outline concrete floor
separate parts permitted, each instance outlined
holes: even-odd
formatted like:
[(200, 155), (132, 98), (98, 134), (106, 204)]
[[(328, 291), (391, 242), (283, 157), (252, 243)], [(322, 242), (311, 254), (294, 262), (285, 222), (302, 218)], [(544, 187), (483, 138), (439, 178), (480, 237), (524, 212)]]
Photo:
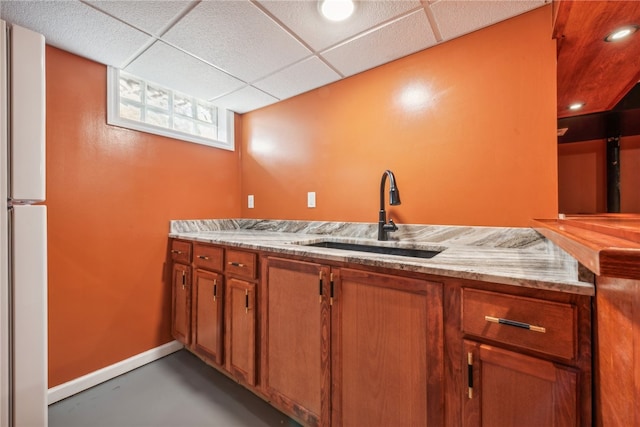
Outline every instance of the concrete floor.
[(153, 426), (182, 427), (202, 427), (206, 426), (223, 427), (278, 427), (299, 425), (244, 388), (205, 364), (186, 350), (182, 350), (49, 406), (49, 427), (149, 427)]

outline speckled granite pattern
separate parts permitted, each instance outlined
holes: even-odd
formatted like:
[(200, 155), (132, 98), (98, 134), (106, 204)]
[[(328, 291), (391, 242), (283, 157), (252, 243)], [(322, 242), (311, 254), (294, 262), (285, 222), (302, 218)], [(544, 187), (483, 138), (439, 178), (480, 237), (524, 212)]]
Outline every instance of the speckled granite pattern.
[[(390, 241), (377, 242), (377, 223), (365, 223), (238, 219), (216, 219), (212, 220), (185, 220), (171, 221), (169, 237), (220, 244), (280, 254), (312, 257), (321, 260), (356, 263), (393, 269), (521, 286), (590, 295), (594, 294), (593, 284), (578, 281), (578, 264), (576, 260), (531, 228), (522, 228), (420, 225), (398, 225), (399, 231), (390, 234)], [(433, 258), (423, 259), (305, 246), (320, 241), (329, 241), (434, 250), (443, 251)]]

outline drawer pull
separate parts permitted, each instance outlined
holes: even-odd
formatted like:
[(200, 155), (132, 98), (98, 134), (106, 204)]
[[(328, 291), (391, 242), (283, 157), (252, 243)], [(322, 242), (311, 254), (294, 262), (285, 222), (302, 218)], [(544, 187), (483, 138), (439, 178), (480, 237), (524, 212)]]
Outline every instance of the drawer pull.
[(173, 249), (172, 248), (171, 253), (178, 254), (182, 254), (183, 252), (179, 250)]
[(229, 261), (228, 264), (236, 267), (245, 267), (245, 264), (240, 263), (236, 262)]
[(333, 305), (334, 293), (334, 284), (333, 273), (331, 273), (330, 276), (330, 305)]
[(468, 379), (468, 398), (471, 399), (473, 398), (473, 354), (470, 352), (468, 352), (467, 362), (468, 372), (467, 371)]
[(530, 330), (542, 333), (546, 333), (546, 328), (512, 320), (500, 318), (489, 316), (485, 316), (485, 320), (489, 322), (507, 325)]
[(200, 259), (205, 260), (209, 260), (209, 257), (208, 257), (204, 255), (198, 255), (197, 257)]

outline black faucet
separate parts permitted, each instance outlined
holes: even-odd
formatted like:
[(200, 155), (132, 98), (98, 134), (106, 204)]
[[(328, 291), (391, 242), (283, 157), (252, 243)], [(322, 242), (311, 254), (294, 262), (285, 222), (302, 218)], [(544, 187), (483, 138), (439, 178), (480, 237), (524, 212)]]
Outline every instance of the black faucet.
[(388, 225), (386, 222), (386, 214), (384, 200), (384, 191), (386, 178), (389, 177), (389, 183), (390, 187), (389, 194), (389, 204), (393, 206), (401, 204), (398, 188), (396, 186), (395, 177), (392, 171), (386, 170), (383, 174), (381, 179), (380, 194), (380, 206), (378, 226), (378, 240), (384, 241), (388, 240), (388, 232), (396, 231), (398, 228), (391, 218), (390, 219)]

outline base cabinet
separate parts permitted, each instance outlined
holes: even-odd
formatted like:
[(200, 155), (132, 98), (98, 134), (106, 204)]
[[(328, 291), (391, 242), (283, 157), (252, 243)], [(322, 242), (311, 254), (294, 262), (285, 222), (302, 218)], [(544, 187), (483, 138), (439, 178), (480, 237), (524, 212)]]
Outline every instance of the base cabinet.
[(353, 264), (326, 264), (309, 259), (291, 259), (268, 253), (260, 254), (219, 245), (173, 241), (172, 246), (172, 335), (210, 365), (218, 368), (305, 426), (358, 427), (416, 426), (489, 427), (583, 427), (592, 426), (591, 327), (591, 297), (572, 294), (406, 272), (396, 275), (394, 270), (370, 269)]
[(227, 282), (226, 317), (226, 344), (227, 352), (226, 369), (235, 377), (244, 383), (252, 386), (256, 385), (256, 299), (255, 284), (234, 278), (230, 278)]
[(193, 346), (195, 351), (205, 355), (217, 364), (221, 365), (223, 361), (223, 315), (224, 293), (224, 283), (223, 278), (220, 274), (204, 270), (197, 269), (194, 273), (193, 308), (193, 316), (192, 320), (193, 328)]
[(308, 425), (336, 426), (437, 426), (443, 423), (444, 389), (442, 284), (356, 270), (335, 268), (315, 263), (269, 258), (265, 264), (266, 308), (264, 320), (266, 327), (264, 343), (266, 370), (264, 380), (268, 396), (282, 408)]
[(190, 344), (191, 330), (191, 267), (178, 263), (172, 265), (172, 334), (175, 339), (188, 346)]
[(262, 380), (266, 394), (278, 407), (309, 426), (329, 425), (329, 393), (330, 389), (329, 344), (330, 336), (329, 332), (328, 291), (329, 268), (319, 264), (275, 258), (267, 258), (263, 265), (263, 346), (264, 367)]
[(464, 410), (463, 427), (491, 426), (508, 427), (574, 427), (578, 425), (578, 370), (545, 360), (471, 341), (464, 341), (465, 363), (468, 367), (468, 388), (463, 406)]
[(341, 269), (334, 273), (335, 289), (332, 311), (332, 426), (357, 427), (362, 426), (379, 427), (394, 426), (441, 426), (443, 422), (443, 325), (442, 284), (350, 269)]

